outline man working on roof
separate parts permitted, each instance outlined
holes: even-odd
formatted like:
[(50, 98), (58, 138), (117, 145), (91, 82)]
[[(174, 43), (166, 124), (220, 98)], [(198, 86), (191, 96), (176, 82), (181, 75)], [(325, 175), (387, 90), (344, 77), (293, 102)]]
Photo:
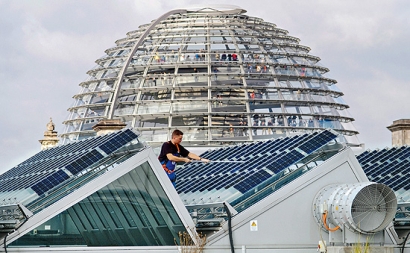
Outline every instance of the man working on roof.
[(164, 169), (171, 181), (175, 188), (176, 185), (176, 177), (175, 170), (176, 162), (188, 162), (192, 161), (188, 158), (201, 161), (205, 163), (209, 162), (209, 159), (202, 158), (195, 154), (190, 152), (181, 145), (180, 144), (182, 140), (183, 136), (183, 132), (179, 130), (174, 130), (172, 134), (171, 140), (163, 143), (160, 154), (158, 158)]

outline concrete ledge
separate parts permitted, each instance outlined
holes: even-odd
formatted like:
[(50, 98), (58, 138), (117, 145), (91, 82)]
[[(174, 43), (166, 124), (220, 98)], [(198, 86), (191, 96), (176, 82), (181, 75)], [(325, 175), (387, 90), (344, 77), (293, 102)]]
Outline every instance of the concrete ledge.
[(101, 120), (100, 122), (93, 126), (93, 130), (96, 131), (98, 136), (101, 135), (109, 133), (123, 129), (126, 125), (122, 120), (118, 119), (103, 119), (105, 120)]

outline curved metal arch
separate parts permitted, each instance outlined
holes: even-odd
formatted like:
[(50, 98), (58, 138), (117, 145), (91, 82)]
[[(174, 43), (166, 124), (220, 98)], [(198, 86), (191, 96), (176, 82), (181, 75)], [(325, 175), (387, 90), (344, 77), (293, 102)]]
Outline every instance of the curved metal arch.
[(160, 22), (164, 20), (170, 16), (176, 14), (180, 14), (187, 13), (187, 9), (177, 9), (168, 12), (164, 14), (157, 19), (153, 22), (151, 24), (139, 38), (137, 43), (135, 44), (130, 53), (120, 72), (116, 81), (115, 86), (114, 84), (115, 89), (109, 112), (107, 116), (108, 119), (112, 119), (114, 115), (115, 106), (117, 103), (119, 92), (121, 88), (121, 84), (123, 79), (125, 75), (126, 70), (128, 67), (130, 63), (133, 56), (137, 50), (139, 46), (141, 46), (144, 40), (148, 35), (153, 28)]

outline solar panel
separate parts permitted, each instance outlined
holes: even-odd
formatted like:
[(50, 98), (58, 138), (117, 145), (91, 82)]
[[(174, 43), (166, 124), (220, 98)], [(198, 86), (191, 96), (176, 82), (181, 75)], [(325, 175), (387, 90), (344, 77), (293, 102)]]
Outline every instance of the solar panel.
[(69, 174), (68, 176), (64, 171), (60, 170), (56, 172), (47, 177), (31, 187), (38, 195), (41, 195), (69, 178)]
[(402, 197), (407, 198), (403, 201), (410, 201), (408, 194), (403, 193), (403, 195), (398, 191), (402, 189), (407, 191), (409, 187), (408, 180), (408, 176), (410, 173), (410, 147), (406, 146), (389, 148), (379, 150), (367, 151), (357, 156), (358, 160), (369, 180), (379, 183), (384, 183), (393, 189), (398, 194), (398, 198)]
[[(227, 147), (205, 152), (200, 156), (214, 161), (218, 160), (221, 162), (204, 164), (200, 163), (190, 163), (178, 170), (177, 192), (185, 197), (190, 197), (195, 198), (196, 193), (207, 191), (207, 196), (213, 199), (216, 199), (225, 192), (239, 197), (244, 195), (248, 192), (255, 192), (251, 189), (268, 183), (273, 183), (272, 179), (276, 180), (282, 176), (285, 170), (297, 163), (335, 139), (338, 136), (329, 130), (324, 131), (271, 140), (255, 142), (247, 144), (240, 144), (235, 146)], [(235, 163), (231, 161), (244, 161), (244, 163)]]
[(110, 153), (114, 152), (138, 136), (131, 129), (125, 129), (120, 131), (105, 135), (94, 137), (71, 143), (55, 147), (41, 151), (8, 171), (0, 176), (0, 191), (3, 193), (13, 191), (18, 191), (30, 188), (39, 195), (41, 195), (63, 182), (104, 158), (107, 154), (101, 153), (98, 147), (106, 145), (110, 146)]

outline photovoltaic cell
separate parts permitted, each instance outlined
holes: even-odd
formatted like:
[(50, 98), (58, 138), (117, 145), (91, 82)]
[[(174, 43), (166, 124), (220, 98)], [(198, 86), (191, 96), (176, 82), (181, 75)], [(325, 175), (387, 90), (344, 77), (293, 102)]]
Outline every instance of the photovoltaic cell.
[(137, 137), (136, 133), (129, 129), (125, 129), (120, 131), (102, 136), (98, 136), (48, 149), (41, 151), (18, 165), (14, 167), (0, 176), (0, 192), (16, 191), (31, 188), (39, 195), (44, 193), (63, 181), (68, 180), (70, 176), (62, 170), (64, 168), (74, 176), (83, 170), (94, 164), (107, 155), (99, 152), (98, 147), (106, 145), (110, 147), (110, 153), (114, 152), (128, 143)]
[(398, 191), (402, 189), (408, 190), (408, 177), (410, 173), (410, 147), (406, 146), (397, 147), (382, 149), (383, 150), (366, 151), (356, 157), (357, 158), (369, 180), (379, 183), (382, 183), (387, 185), (395, 191)]
[(69, 178), (69, 177), (64, 171), (60, 170), (56, 172), (47, 177), (33, 186), (32, 187), (33, 190), (39, 195), (41, 195), (51, 189)]
[[(189, 163), (178, 171), (178, 177), (177, 192), (186, 194), (197, 191), (212, 191), (233, 188), (243, 194), (249, 191), (253, 188), (266, 182), (278, 175), (291, 166), (335, 139), (338, 136), (331, 131), (325, 130), (324, 131), (271, 140), (222, 148), (205, 152), (200, 156), (212, 160), (219, 160), (222, 162), (205, 164), (197, 163)], [(234, 163), (229, 161), (243, 161), (243, 163)]]

